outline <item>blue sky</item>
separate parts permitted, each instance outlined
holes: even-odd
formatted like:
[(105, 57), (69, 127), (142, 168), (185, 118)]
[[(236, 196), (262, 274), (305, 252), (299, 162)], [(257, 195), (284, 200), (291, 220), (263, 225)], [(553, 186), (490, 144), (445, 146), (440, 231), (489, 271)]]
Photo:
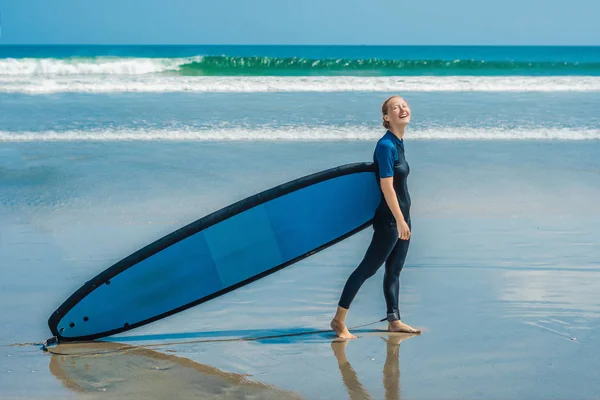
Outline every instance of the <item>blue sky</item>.
[(499, 0), (297, 0), (135, 0), (3, 0), (0, 4), (2, 16), (2, 34), (0, 44), (297, 44), (459, 45), (600, 45), (599, 0)]

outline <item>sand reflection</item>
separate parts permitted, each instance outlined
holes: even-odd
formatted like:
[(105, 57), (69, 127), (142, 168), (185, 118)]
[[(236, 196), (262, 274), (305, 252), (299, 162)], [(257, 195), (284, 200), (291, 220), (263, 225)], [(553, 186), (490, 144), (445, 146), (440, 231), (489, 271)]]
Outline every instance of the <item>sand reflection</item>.
[(234, 373), (228, 373), (211, 366), (200, 364), (188, 359), (151, 350), (146, 348), (108, 342), (91, 342), (80, 344), (62, 344), (53, 349), (53, 353), (66, 353), (70, 355), (51, 354), (50, 370), (66, 387), (87, 399), (106, 398), (131, 399), (186, 399), (199, 398), (222, 399), (301, 399), (300, 395), (252, 380), (246, 376)]

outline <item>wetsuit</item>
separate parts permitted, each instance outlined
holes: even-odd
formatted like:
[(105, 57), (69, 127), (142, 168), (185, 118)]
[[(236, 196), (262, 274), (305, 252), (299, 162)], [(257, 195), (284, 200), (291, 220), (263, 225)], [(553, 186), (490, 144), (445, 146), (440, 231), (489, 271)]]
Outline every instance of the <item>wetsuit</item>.
[[(338, 306), (348, 309), (361, 286), (367, 279), (374, 275), (381, 265), (385, 263), (385, 271), (383, 285), (384, 295), (387, 307), (387, 317), (388, 321), (400, 320), (399, 305), (399, 276), (404, 264), (408, 250), (410, 240), (400, 240), (395, 219), (382, 193), (381, 202), (376, 210), (373, 223), (374, 233), (370, 244), (362, 261), (348, 279), (344, 288)], [(410, 169), (404, 155), (404, 143), (388, 130), (386, 133), (377, 143), (373, 157), (376, 169), (377, 180), (380, 185), (380, 177), (393, 177), (393, 185), (403, 216), (409, 227), (411, 226), (409, 213), (411, 202), (407, 184), (407, 179)]]

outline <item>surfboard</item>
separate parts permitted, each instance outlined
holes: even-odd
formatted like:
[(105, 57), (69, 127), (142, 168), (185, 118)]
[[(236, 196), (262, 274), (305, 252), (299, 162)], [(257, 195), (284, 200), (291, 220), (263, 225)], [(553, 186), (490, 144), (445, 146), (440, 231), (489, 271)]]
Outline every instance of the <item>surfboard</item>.
[(278, 271), (355, 234), (371, 225), (374, 213), (381, 200), (381, 195), (372, 163), (357, 163), (344, 165), (299, 178), (254, 195), (201, 218), (153, 242), (114, 264), (84, 284), (53, 312), (48, 321), (51, 332), (60, 341), (91, 340), (123, 332), (155, 321), (215, 298)]

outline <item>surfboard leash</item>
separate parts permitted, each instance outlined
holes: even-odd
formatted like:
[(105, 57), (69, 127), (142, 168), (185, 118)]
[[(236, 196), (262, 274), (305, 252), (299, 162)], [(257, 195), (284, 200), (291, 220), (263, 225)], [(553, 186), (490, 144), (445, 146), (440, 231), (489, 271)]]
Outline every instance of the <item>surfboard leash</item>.
[[(318, 330), (316, 331), (309, 331), (294, 333), (272, 335), (268, 335), (253, 337), (245, 337), (222, 339), (203, 339), (187, 341), (168, 342), (162, 343), (150, 344), (139, 346), (124, 345), (122, 348), (105, 351), (78, 353), (64, 353), (55, 351), (50, 348), (60, 343), (56, 336), (46, 339), (41, 345), (41, 350), (55, 355), (68, 356), (80, 356), (99, 355), (120, 352), (139, 347), (147, 348), (152, 347), (160, 347), (177, 345), (201, 343), (235, 342), (254, 341), (309, 335), (333, 332), (332, 330)], [(386, 321), (387, 317), (380, 320), (360, 325), (354, 326), (348, 329), (353, 330)], [(66, 343), (76, 344), (91, 343), (87, 341), (71, 341)]]

